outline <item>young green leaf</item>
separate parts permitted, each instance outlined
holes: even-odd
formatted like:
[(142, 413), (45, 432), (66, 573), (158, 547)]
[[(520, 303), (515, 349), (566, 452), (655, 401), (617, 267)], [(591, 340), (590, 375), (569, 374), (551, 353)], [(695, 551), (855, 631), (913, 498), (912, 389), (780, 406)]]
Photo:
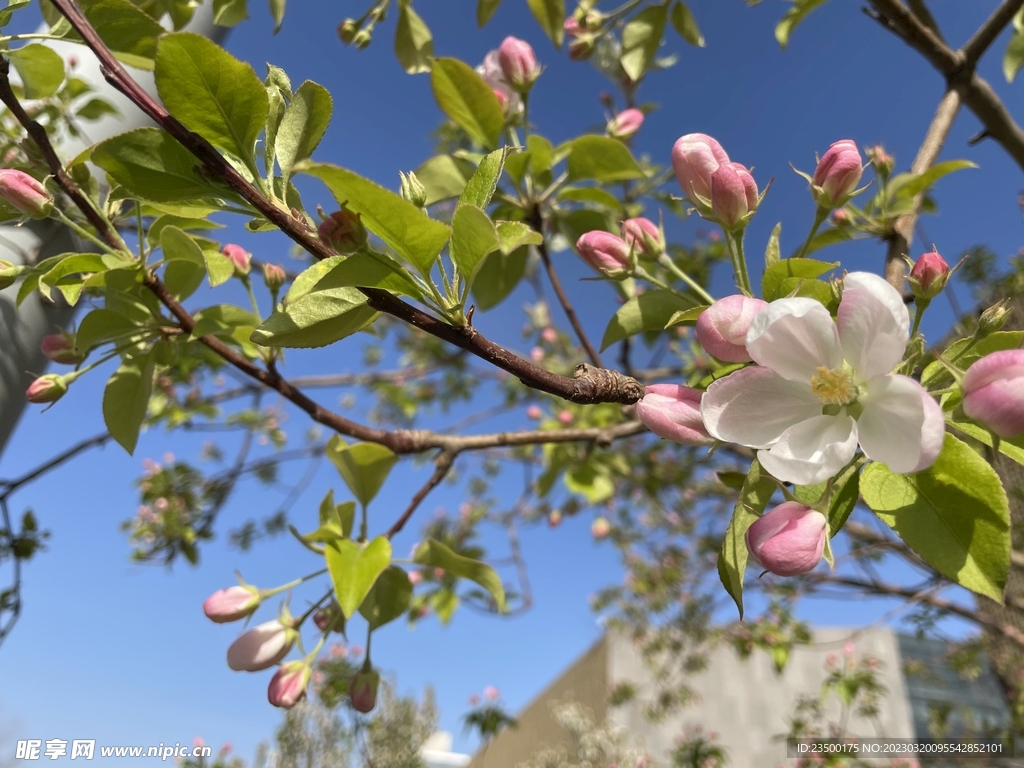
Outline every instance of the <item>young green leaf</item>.
[(793, 30), (811, 11), (824, 4), (825, 0), (792, 0), (792, 5), (775, 28), (775, 37), (781, 48), (786, 48)]
[(461, 194), (457, 207), (469, 205), (485, 210), (490, 203), (499, 181), (506, 158), (510, 152), (512, 148), (506, 147), (490, 153), (483, 158), (476, 170), (467, 182), (464, 190)]
[(770, 302), (788, 295), (795, 288), (801, 280), (807, 282), (827, 273), (839, 267), (839, 262), (829, 263), (803, 258), (789, 258), (775, 263), (765, 269), (762, 280), (762, 296), (764, 300)]
[(478, 310), (483, 311), (498, 305), (515, 289), (524, 274), (528, 255), (528, 248), (523, 246), (506, 255), (499, 251), (495, 251), (485, 258), (478, 271), (477, 276), (472, 288), (472, 295)]
[(215, 43), (200, 35), (184, 32), (165, 34), (159, 41), (155, 67), (155, 81), (160, 98), (174, 117), (219, 148), (252, 166), (256, 141), (269, 115), (269, 103), (266, 89), (250, 65), (235, 58)]
[[(175, 226), (165, 226), (160, 232), (160, 241), (166, 263), (164, 277), (166, 286), (173, 296), (179, 300), (185, 299), (197, 290), (207, 273), (207, 268), (202, 249), (187, 233)], [(210, 273), (211, 285), (213, 285), (213, 274)]]
[(322, 86), (311, 81), (305, 81), (295, 93), (285, 111), (275, 133), (274, 152), (285, 178), (289, 177), (295, 163), (310, 157), (323, 138), (331, 118), (332, 108), (332, 100), (328, 91)]
[(492, 148), (498, 145), (505, 122), (503, 110), (492, 89), (475, 70), (463, 62), (456, 59), (443, 57), (435, 59), (431, 72), (431, 81), (435, 99), (444, 113), (465, 131), (477, 143), (487, 148)]
[(402, 616), (408, 608), (411, 600), (413, 588), (406, 571), (398, 566), (391, 565), (381, 574), (361, 605), (359, 611), (369, 624), (372, 631)]
[(612, 344), (634, 335), (648, 331), (662, 331), (677, 312), (693, 308), (693, 301), (681, 296), (674, 291), (662, 289), (654, 289), (643, 293), (630, 299), (618, 309), (607, 325), (602, 341), (602, 351)]
[(285, 14), (286, 8), (286, 0), (269, 0), (269, 6), (272, 17), (274, 21), (274, 25), (273, 34), (277, 34), (281, 28)]
[(326, 454), (338, 470), (342, 478), (355, 497), (365, 506), (376, 496), (398, 458), (390, 449), (377, 443), (363, 442), (348, 446), (338, 434), (328, 442)]
[(557, 48), (561, 47), (563, 40), (563, 26), (566, 15), (565, 0), (527, 0), (529, 8), (543, 31), (552, 41)]
[(400, 196), (348, 170), (333, 165), (304, 163), (295, 170), (315, 176), (323, 181), (339, 203), (343, 203), (353, 212), (359, 214), (365, 226), (395, 250), (403, 258), (422, 272), (427, 274), (451, 234), (448, 226), (424, 215), (423, 211)]
[(54, 95), (64, 80), (65, 73), (64, 60), (53, 49), (40, 44), (30, 44), (21, 48), (5, 52), (6, 56), (17, 71), (22, 81), (26, 99), (42, 99)]
[(860, 482), (860, 490), (867, 505), (915, 552), (939, 573), (967, 589), (1001, 602), (1010, 564), (1010, 515), (1006, 494), (994, 469), (976, 451), (947, 433), (940, 456), (931, 467), (918, 473), (902, 475), (891, 472), (885, 464), (874, 462), (865, 467)]
[(484, 258), (499, 246), (499, 236), (494, 224), (481, 209), (473, 205), (463, 205), (457, 208), (452, 220), (451, 259), (465, 279), (467, 285), (471, 285)]
[(153, 383), (154, 361), (152, 354), (145, 354), (124, 360), (108, 381), (104, 392), (102, 409), (105, 423), (109, 433), (130, 455), (134, 452), (141, 427), (146, 415)]
[(494, 597), (499, 612), (503, 612), (505, 605), (505, 592), (501, 581), (496, 572), (489, 565), (458, 554), (437, 540), (429, 538), (419, 545), (413, 556), (413, 561), (419, 564), (441, 568), (447, 573), (457, 577), (471, 580), (483, 587)]
[(567, 162), (568, 181), (587, 179), (605, 182), (625, 181), (631, 179), (644, 178), (644, 173), (623, 143), (609, 137), (594, 135), (585, 135), (571, 141), (568, 145), (570, 152)]
[(396, 27), (394, 46), (396, 58), (408, 74), (429, 73), (434, 52), (432, 35), (424, 21), (414, 10), (409, 0), (400, 0), (398, 21)]
[(676, 31), (686, 42), (698, 47), (704, 47), (705, 42), (694, 17), (687, 5), (681, 0), (677, 0), (672, 7), (671, 20)]
[(735, 602), (742, 620), (743, 614), (742, 594), (744, 574), (748, 560), (748, 551), (745, 539), (747, 529), (756, 521), (767, 505), (777, 488), (776, 483), (770, 478), (763, 475), (759, 462), (755, 459), (752, 463), (735, 506), (733, 516), (727, 529), (718, 560), (718, 570), (721, 582)]
[(386, 537), (381, 536), (374, 539), (365, 545), (349, 540), (342, 540), (327, 544), (325, 548), (325, 560), (334, 588), (337, 601), (346, 619), (351, 618), (367, 596), (380, 576), (390, 564), (392, 553), (392, 546)]
[(487, 23), (497, 10), (503, 0), (477, 0), (476, 18), (478, 26), (482, 28)]
[(424, 186), (426, 193), (425, 205), (429, 206), (435, 203), (460, 196), (463, 192), (467, 183), (467, 175), (462, 166), (466, 162), (457, 160), (449, 155), (438, 155), (429, 159), (415, 171), (417, 177)]
[[(85, 15), (101, 38), (119, 60), (130, 66), (146, 70), (153, 70), (158, 38), (166, 31), (155, 19), (128, 0), (92, 0), (80, 4)], [(68, 39), (80, 40), (79, 36), (69, 30)]]
[(214, 0), (213, 4), (214, 18), (214, 23), (219, 26), (231, 28), (250, 18), (247, 11), (247, 0)]
[(326, 346), (349, 336), (371, 323), (378, 313), (367, 305), (365, 296), (356, 288), (344, 287), (314, 289), (295, 301), (288, 302), (277, 309), (253, 331), (250, 338), (253, 343), (260, 345), (293, 348), (310, 348)]
[(622, 34), (622, 51), (620, 62), (627, 75), (634, 81), (640, 81), (656, 54), (662, 39), (667, 19), (667, 4), (656, 4), (648, 7), (632, 18), (626, 25)]

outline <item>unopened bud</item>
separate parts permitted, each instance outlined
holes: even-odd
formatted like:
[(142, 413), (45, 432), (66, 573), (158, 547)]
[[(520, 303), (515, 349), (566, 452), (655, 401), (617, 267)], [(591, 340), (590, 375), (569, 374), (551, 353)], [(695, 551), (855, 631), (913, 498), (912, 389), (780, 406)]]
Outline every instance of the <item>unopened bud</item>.
[(918, 298), (929, 300), (941, 293), (948, 281), (950, 274), (950, 268), (948, 264), (938, 253), (933, 251), (922, 255), (913, 266), (908, 279), (913, 295)]
[(352, 706), (357, 712), (368, 713), (375, 709), (379, 682), (379, 673), (371, 668), (365, 668), (353, 676), (349, 685), (349, 696)]
[(989, 335), (998, 331), (1004, 326), (1012, 310), (1006, 306), (1009, 301), (1005, 300), (988, 308), (981, 314), (976, 335), (979, 339)]
[(318, 232), (320, 239), (332, 247), (340, 254), (350, 254), (359, 250), (366, 244), (368, 236), (365, 228), (360, 219), (359, 215), (344, 207), (342, 209), (333, 213), (319, 225)]
[(282, 287), (286, 280), (286, 275), (284, 269), (279, 265), (267, 263), (263, 267), (263, 275), (266, 286), (272, 291), (278, 290)]
[(594, 35), (587, 33), (578, 36), (570, 41), (568, 48), (570, 59), (574, 61), (584, 61), (589, 59), (594, 52), (596, 43)]
[(56, 363), (71, 365), (78, 365), (85, 357), (77, 348), (75, 335), (63, 331), (55, 334), (49, 334), (43, 337), (40, 347), (45, 357)]
[(869, 159), (875, 169), (882, 175), (887, 177), (892, 171), (894, 167), (894, 160), (893, 156), (886, 152), (884, 148), (880, 145), (876, 145), (866, 150)]
[(35, 379), (26, 391), (27, 401), (38, 404), (56, 402), (68, 392), (68, 384), (64, 377), (56, 374), (46, 374)]
[(372, 36), (367, 30), (360, 30), (353, 36), (353, 42), (358, 49), (362, 50), (369, 46), (372, 41)]
[(0, 197), (18, 211), (34, 219), (46, 219), (53, 210), (53, 199), (42, 183), (22, 171), (14, 169), (0, 169)]
[(408, 174), (400, 173), (401, 185), (400, 189), (402, 197), (411, 202), (419, 208), (425, 207), (427, 197), (425, 187), (419, 180), (414, 172), (410, 171)]
[(0, 291), (13, 284), (24, 269), (15, 265), (8, 261), (0, 260)]
[(222, 247), (221, 253), (230, 259), (234, 265), (236, 274), (241, 275), (248, 275), (251, 268), (250, 264), (251, 256), (244, 248), (237, 244), (229, 243)]
[(337, 33), (341, 41), (346, 45), (352, 44), (356, 35), (359, 31), (359, 27), (355, 20), (351, 19), (346, 19), (339, 24), (337, 29)]

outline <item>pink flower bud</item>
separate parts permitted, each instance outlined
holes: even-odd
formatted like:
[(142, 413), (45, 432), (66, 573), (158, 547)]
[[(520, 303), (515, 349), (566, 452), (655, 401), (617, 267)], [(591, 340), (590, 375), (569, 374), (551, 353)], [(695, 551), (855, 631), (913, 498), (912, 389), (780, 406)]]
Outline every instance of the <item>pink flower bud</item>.
[(822, 556), (827, 528), (827, 521), (824, 515), (797, 502), (785, 502), (759, 518), (748, 528), (745, 539), (752, 560), (761, 567), (777, 575), (790, 576), (808, 572), (816, 567)]
[(35, 219), (46, 219), (53, 210), (53, 199), (42, 183), (31, 176), (19, 170), (13, 169), (0, 169), (0, 197), (18, 211)]
[(894, 164), (894, 158), (880, 145), (875, 145), (867, 150), (867, 154), (872, 164), (877, 170), (880, 173), (887, 176), (893, 170)]
[(922, 255), (915, 263), (908, 278), (913, 293), (917, 298), (930, 299), (941, 293), (948, 281), (950, 274), (950, 267), (938, 252), (929, 252)]
[(282, 287), (286, 280), (286, 274), (283, 268), (279, 265), (267, 263), (263, 267), (263, 275), (266, 286), (272, 291), (278, 290)]
[(609, 277), (616, 277), (626, 274), (632, 267), (630, 260), (630, 247), (620, 238), (608, 232), (596, 230), (582, 235), (576, 243), (576, 248), (585, 261), (596, 270)]
[(308, 664), (303, 661), (294, 661), (282, 665), (272, 678), (268, 687), (268, 700), (274, 706), (289, 709), (305, 698), (312, 671)]
[(854, 141), (848, 139), (833, 143), (817, 165), (813, 179), (815, 201), (819, 206), (830, 210), (842, 206), (857, 187), (863, 171), (861, 156)]
[(38, 404), (55, 402), (65, 395), (69, 387), (63, 376), (55, 374), (46, 374), (35, 379), (26, 391), (26, 397), (29, 402)]
[(690, 201), (701, 210), (707, 210), (700, 198), (710, 202), (711, 194), (711, 178), (720, 165), (730, 162), (728, 155), (716, 140), (704, 134), (696, 133), (683, 136), (674, 144), (671, 155), (673, 168), (678, 181)]
[(563, 23), (563, 30), (566, 36), (573, 38), (579, 37), (584, 31), (582, 27), (574, 16), (568, 16)]
[(620, 113), (608, 123), (606, 129), (609, 136), (620, 139), (628, 139), (633, 137), (640, 129), (644, 121), (644, 114), (641, 110), (634, 108), (629, 108)]
[(468, 700), (471, 707), (475, 707), (479, 705), (480, 701), (480, 696), (475, 693), (470, 695)]
[(711, 203), (713, 215), (727, 229), (734, 229), (745, 225), (749, 213), (753, 212), (757, 207), (758, 189), (749, 171), (740, 163), (731, 162), (723, 164), (711, 175)]
[(72, 365), (76, 365), (84, 360), (84, 355), (77, 349), (75, 335), (64, 331), (54, 334), (49, 334), (43, 337), (40, 347), (44, 356), (56, 363)]
[(353, 708), (358, 712), (367, 713), (373, 710), (376, 705), (377, 692), (379, 684), (379, 674), (373, 669), (363, 669), (352, 677), (349, 686), (349, 697)]
[(533, 49), (528, 43), (515, 37), (509, 36), (504, 39), (498, 50), (498, 58), (505, 81), (515, 89), (521, 92), (529, 89), (540, 74), (540, 69)]
[(503, 112), (507, 110), (508, 105), (509, 101), (508, 96), (502, 91), (498, 89), (493, 89), (494, 94), (498, 100)]
[(555, 510), (550, 512), (547, 519), (549, 526), (553, 528), (558, 526), (562, 520), (562, 514), (559, 510)]
[(560, 423), (564, 425), (570, 425), (574, 420), (574, 416), (571, 412), (567, 410), (563, 410), (558, 414), (557, 418)]
[(367, 243), (368, 234), (358, 215), (345, 208), (333, 213), (319, 225), (318, 232), (320, 239), (329, 245), (340, 254), (350, 254), (359, 250)]
[(717, 301), (701, 314), (696, 323), (696, 333), (698, 341), (706, 352), (725, 362), (747, 362), (752, 359), (748, 353), (745, 344), (746, 336), (754, 317), (768, 304), (762, 300), (741, 295), (732, 295)]
[(527, 417), (532, 420), (539, 420), (542, 416), (542, 412), (539, 406), (533, 405), (535, 406), (530, 406), (527, 410)]
[(496, 49), (489, 52), (476, 70), (493, 90), (498, 97), (503, 109), (507, 113), (517, 113), (522, 110), (522, 104), (521, 97), (509, 85), (504, 78), (499, 58), (499, 51)]
[(593, 522), (591, 528), (592, 537), (599, 540), (606, 538), (609, 534), (611, 530), (611, 524), (605, 517), (598, 517)]
[(558, 339), (558, 335), (557, 331), (553, 328), (549, 326), (543, 329), (541, 336), (542, 340), (548, 343), (555, 343)]
[(484, 698), (490, 701), (495, 701), (500, 698), (500, 691), (495, 686), (489, 685), (483, 689)]
[(295, 641), (297, 634), (294, 629), (281, 623), (280, 619), (275, 619), (256, 626), (237, 638), (228, 649), (227, 660), (229, 668), (236, 671), (261, 671), (277, 664), (287, 655)]
[(686, 386), (671, 384), (654, 384), (646, 387), (644, 396), (637, 404), (637, 416), (644, 425), (658, 436), (685, 445), (707, 445), (714, 442), (706, 430), (700, 412), (702, 392)]
[(246, 275), (250, 273), (250, 267), (251, 255), (243, 248), (239, 245), (233, 244), (226, 244), (222, 249), (221, 253), (233, 262), (237, 274)]
[(965, 414), (981, 423), (993, 432), (1003, 438), (1013, 438), (1024, 433), (1024, 349), (1013, 349), (995, 352), (980, 358), (967, 370), (962, 383), (964, 393), (963, 408)]
[(248, 617), (257, 610), (261, 603), (261, 597), (258, 589), (248, 585), (240, 585), (219, 590), (212, 594), (203, 604), (203, 611), (208, 618), (216, 623), (230, 623)]
[(418, 585), (423, 581), (423, 577), (420, 571), (410, 571), (408, 575), (409, 582), (414, 586)]
[(636, 217), (622, 222), (621, 227), (622, 238), (626, 243), (634, 248), (634, 252), (639, 256), (644, 256), (656, 258), (664, 251), (664, 244), (658, 226), (648, 219), (641, 217)]

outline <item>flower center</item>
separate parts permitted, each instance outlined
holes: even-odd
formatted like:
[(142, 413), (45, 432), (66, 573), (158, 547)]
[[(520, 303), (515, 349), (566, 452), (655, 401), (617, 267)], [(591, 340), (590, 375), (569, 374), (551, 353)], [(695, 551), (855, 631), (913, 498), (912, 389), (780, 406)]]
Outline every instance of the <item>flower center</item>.
[(845, 405), (855, 400), (857, 393), (853, 378), (850, 372), (840, 369), (829, 369), (825, 367), (818, 367), (816, 374), (812, 377), (810, 382), (812, 390), (825, 405)]

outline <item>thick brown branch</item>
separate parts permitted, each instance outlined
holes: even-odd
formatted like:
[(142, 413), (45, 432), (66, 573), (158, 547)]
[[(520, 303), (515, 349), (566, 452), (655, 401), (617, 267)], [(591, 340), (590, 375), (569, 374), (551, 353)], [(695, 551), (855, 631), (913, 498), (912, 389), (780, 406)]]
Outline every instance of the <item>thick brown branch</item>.
[[(274, 204), (227, 162), (207, 140), (185, 127), (135, 81), (115, 58), (73, 0), (54, 0), (54, 4), (100, 61), (106, 80), (128, 98), (202, 162), (206, 172), (226, 183), (263, 216), (314, 257), (324, 259), (336, 255), (303, 221)], [(469, 352), (516, 376), (524, 385), (583, 404), (604, 402), (633, 403), (643, 396), (643, 388), (639, 382), (619, 374), (616, 380), (603, 379), (600, 385), (595, 381), (581, 381), (579, 376), (572, 379), (546, 371), (486, 338), (471, 326), (455, 327), (433, 317), (381, 289), (360, 288), (371, 308), (390, 314), (445, 341)]]

